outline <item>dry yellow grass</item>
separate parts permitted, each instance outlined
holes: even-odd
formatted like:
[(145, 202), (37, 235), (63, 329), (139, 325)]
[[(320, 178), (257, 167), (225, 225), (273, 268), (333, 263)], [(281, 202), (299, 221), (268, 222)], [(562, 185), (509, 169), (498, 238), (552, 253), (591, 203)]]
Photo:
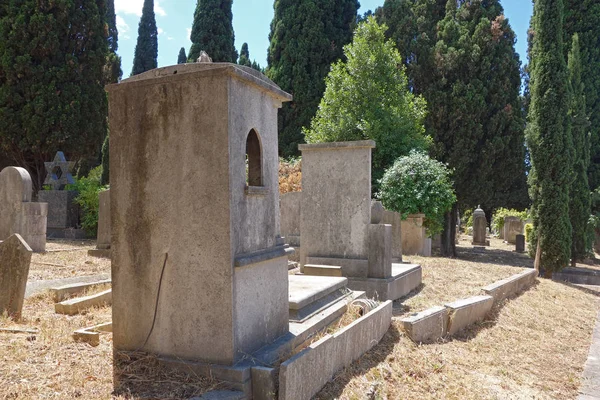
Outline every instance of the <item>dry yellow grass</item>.
[(301, 183), (302, 179), (301, 166), (301, 160), (290, 162), (280, 159), (279, 168), (279, 188), (280, 194), (284, 194), (290, 192), (297, 192), (301, 191)]
[[(567, 399), (576, 397), (583, 365), (586, 359), (599, 302), (595, 295), (571, 286), (542, 279), (535, 287), (498, 308), (491, 319), (446, 342), (420, 346), (415, 345), (399, 329), (398, 317), (381, 343), (359, 360), (338, 375), (318, 396), (322, 399)], [(110, 308), (93, 309), (86, 314), (72, 317), (54, 314), (52, 301), (46, 293), (26, 300), (23, 314), (26, 320), (16, 324), (0, 316), (0, 327), (34, 328), (40, 330), (36, 335), (0, 333), (0, 399), (80, 399), (139, 398), (145, 394), (157, 398), (182, 398), (208, 390), (215, 383), (192, 375), (166, 375), (156, 368), (156, 359), (142, 354), (133, 354), (139, 361), (124, 372), (130, 387), (136, 394), (113, 397), (112, 334), (102, 335), (99, 347), (73, 342), (71, 335), (74, 330), (110, 321)], [(397, 316), (463, 297), (479, 294), (480, 287), (519, 272), (529, 261), (526, 257), (508, 252), (511, 247), (494, 240), (492, 248), (482, 253), (475, 252), (462, 240), (459, 260), (409, 257), (410, 261), (422, 263), (424, 267), (424, 286), (416, 295), (405, 301), (405, 308), (397, 307)], [(85, 268), (86, 252), (80, 251), (71, 264)]]

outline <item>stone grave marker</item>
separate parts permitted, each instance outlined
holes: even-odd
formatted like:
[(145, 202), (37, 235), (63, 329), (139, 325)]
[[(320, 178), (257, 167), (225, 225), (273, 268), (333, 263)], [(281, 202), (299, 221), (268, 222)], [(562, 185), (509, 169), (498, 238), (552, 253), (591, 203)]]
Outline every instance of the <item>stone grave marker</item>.
[(525, 236), (522, 234), (517, 234), (516, 237), (515, 243), (516, 249), (515, 251), (519, 253), (524, 253), (525, 251)]
[(19, 234), (14, 234), (0, 244), (0, 315), (6, 312), (10, 317), (18, 320), (21, 316), (32, 253), (32, 249), (30, 247)]
[(490, 243), (486, 236), (487, 234), (487, 220), (484, 211), (479, 207), (473, 212), (473, 239), (472, 244), (476, 246), (489, 246)]
[(45, 203), (35, 203), (31, 202), (32, 196), (32, 183), (30, 175), (25, 169), (18, 167), (6, 167), (0, 173), (0, 240), (4, 240), (16, 233), (20, 234), (27, 244), (36, 252), (44, 252), (46, 244), (46, 233), (48, 205)]
[(508, 216), (510, 217), (505, 217), (503, 230), (504, 234), (503, 236), (505, 241), (510, 244), (516, 244), (516, 235), (523, 234), (524, 232), (524, 222), (520, 218), (516, 217), (512, 217)]

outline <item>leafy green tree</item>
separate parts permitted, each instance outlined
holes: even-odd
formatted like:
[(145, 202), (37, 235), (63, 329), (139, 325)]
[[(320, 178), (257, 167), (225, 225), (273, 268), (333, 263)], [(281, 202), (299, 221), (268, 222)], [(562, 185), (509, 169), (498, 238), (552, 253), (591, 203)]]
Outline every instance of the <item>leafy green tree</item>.
[(134, 55), (133, 67), (131, 75), (137, 75), (157, 67), (158, 47), (158, 32), (155, 18), (154, 5), (154, 0), (144, 0), (144, 3), (138, 29), (138, 37)]
[(423, 124), (426, 111), (425, 103), (422, 98), (414, 95), (409, 90), (404, 68), (398, 68), (402, 60), (393, 42), (385, 39), (385, 26), (379, 26), (374, 17), (369, 17), (367, 21), (359, 24), (352, 43), (344, 47), (344, 52), (348, 61), (339, 61), (332, 65), (331, 70), (326, 79), (326, 90), (316, 115), (313, 119), (309, 128), (304, 130), (306, 141), (310, 143), (373, 139), (378, 144), (373, 153), (373, 181), (377, 182), (397, 158), (407, 154), (413, 149), (425, 149), (429, 143)]
[(381, 180), (378, 196), (385, 208), (400, 213), (403, 219), (412, 214), (425, 214), (425, 226), (430, 237), (443, 231), (444, 216), (452, 207), (456, 200), (452, 182), (450, 178), (451, 172), (443, 163), (430, 158), (423, 152), (412, 150), (408, 156), (398, 158), (390, 168), (386, 170)]
[[(414, 93), (423, 95), (429, 107), (424, 126), (433, 139), (432, 156), (452, 167), (458, 201), (455, 207), (465, 211), (481, 204), (489, 212), (501, 206), (523, 209), (529, 205), (526, 180), (524, 136), (525, 120), (520, 92), (521, 81), (519, 57), (514, 48), (515, 36), (498, 0), (462, 2), (439, 0), (387, 0), (376, 12), (377, 17), (391, 27), (387, 34), (394, 40), (406, 65), (410, 88)], [(457, 210), (453, 209), (447, 216), (447, 228), (442, 237), (442, 254), (455, 255), (454, 242)]]
[(108, 51), (105, 23), (105, 5), (103, 1), (89, 0), (58, 0), (51, 2), (40, 2), (36, 0), (9, 0), (0, 3), (0, 151), (15, 165), (25, 167), (31, 173), (35, 188), (40, 189), (45, 176), (44, 162), (52, 160), (57, 150), (64, 151), (70, 159), (75, 161), (86, 158), (97, 158), (106, 133), (107, 102), (104, 87), (104, 72)]
[(529, 109), (527, 132), (527, 141), (531, 156), (532, 169), (529, 175), (530, 193), (533, 201), (532, 214), (534, 229), (532, 240), (535, 246), (546, 277), (551, 277), (553, 273), (568, 265), (571, 254), (572, 238), (572, 229), (569, 217), (569, 192), (572, 180), (573, 152), (573, 145), (568, 115), (569, 101), (569, 78), (563, 50), (563, 0), (536, 0), (534, 4), (533, 36), (533, 44), (531, 52), (530, 73), (531, 103)]
[(276, 0), (274, 4), (274, 15), (269, 36), (270, 44), (268, 52), (268, 60), (267, 75), (284, 90), (294, 95), (294, 101), (284, 104), (279, 113), (279, 149), (281, 155), (287, 157), (298, 154), (297, 145), (304, 142), (302, 128), (309, 125), (316, 112), (325, 88), (325, 79), (332, 63), (343, 57), (343, 46), (350, 42), (356, 22), (359, 5), (358, 0), (317, 1), (311, 0)]
[(183, 64), (187, 63), (187, 54), (186, 56), (185, 48), (182, 47), (179, 52), (178, 57), (177, 64)]
[(233, 0), (198, 0), (194, 15), (191, 37), (192, 45), (188, 55), (189, 62), (195, 62), (199, 56), (201, 51), (204, 51), (210, 56), (214, 62), (230, 62), (234, 63), (238, 60), (238, 55), (234, 45), (234, 33), (232, 21), (233, 17), (232, 10), (232, 4)]
[(582, 82), (582, 69), (579, 40), (579, 35), (575, 33), (572, 39), (572, 44), (568, 59), (568, 68), (572, 94), (569, 109), (569, 115), (571, 119), (573, 143), (573, 168), (574, 178), (571, 188), (569, 209), (571, 222), (573, 230), (573, 239), (571, 253), (571, 262), (574, 267), (577, 261), (581, 261), (588, 255), (592, 245), (588, 241), (588, 223), (591, 212), (591, 199), (587, 173), (590, 161), (590, 147), (589, 122), (586, 113), (586, 100), (584, 86)]
[[(565, 9), (564, 44), (570, 44), (574, 34), (577, 33), (579, 37), (581, 58), (581, 76), (586, 102), (586, 109), (590, 120), (591, 144), (591, 162), (589, 168), (589, 184), (593, 191), (600, 186), (600, 2), (596, 0), (564, 0)], [(565, 46), (564, 53), (566, 57), (569, 48)]]
[(106, 0), (105, 20), (106, 22), (108, 33), (108, 55), (105, 75), (106, 73), (105, 81), (108, 83), (116, 83), (122, 78), (121, 57), (117, 54), (118, 46), (118, 30), (116, 24), (116, 17), (114, 4), (114, 0)]
[(238, 64), (250, 67), (252, 66), (252, 62), (250, 60), (248, 45), (247, 43), (243, 43), (241, 50), (239, 59)]
[(108, 185), (110, 181), (109, 157), (110, 154), (109, 151), (110, 136), (106, 135), (104, 142), (102, 146), (102, 159), (101, 161), (102, 169), (101, 180), (100, 178), (101, 185)]

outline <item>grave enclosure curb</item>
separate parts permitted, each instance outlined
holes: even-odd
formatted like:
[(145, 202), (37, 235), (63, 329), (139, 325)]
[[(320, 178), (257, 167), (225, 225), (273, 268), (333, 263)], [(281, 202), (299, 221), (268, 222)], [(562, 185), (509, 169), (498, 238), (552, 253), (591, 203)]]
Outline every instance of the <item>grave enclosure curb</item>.
[(538, 275), (537, 270), (527, 270), (482, 288), (483, 295), (463, 299), (440, 306), (433, 307), (405, 318), (401, 319), (402, 327), (408, 336), (416, 343), (430, 343), (442, 338), (448, 334), (453, 335), (473, 324), (484, 319), (489, 313), (493, 306), (514, 295), (527, 289), (534, 284)]

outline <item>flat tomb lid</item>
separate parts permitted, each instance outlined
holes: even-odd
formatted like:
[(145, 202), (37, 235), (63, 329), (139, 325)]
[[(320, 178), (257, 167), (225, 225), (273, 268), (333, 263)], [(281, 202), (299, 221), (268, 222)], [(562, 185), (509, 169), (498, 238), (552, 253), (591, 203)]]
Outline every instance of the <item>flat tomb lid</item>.
[(341, 277), (330, 277), (299, 275), (289, 275), (289, 308), (293, 310), (298, 310), (334, 292), (339, 289), (344, 288), (347, 284), (347, 278)]

